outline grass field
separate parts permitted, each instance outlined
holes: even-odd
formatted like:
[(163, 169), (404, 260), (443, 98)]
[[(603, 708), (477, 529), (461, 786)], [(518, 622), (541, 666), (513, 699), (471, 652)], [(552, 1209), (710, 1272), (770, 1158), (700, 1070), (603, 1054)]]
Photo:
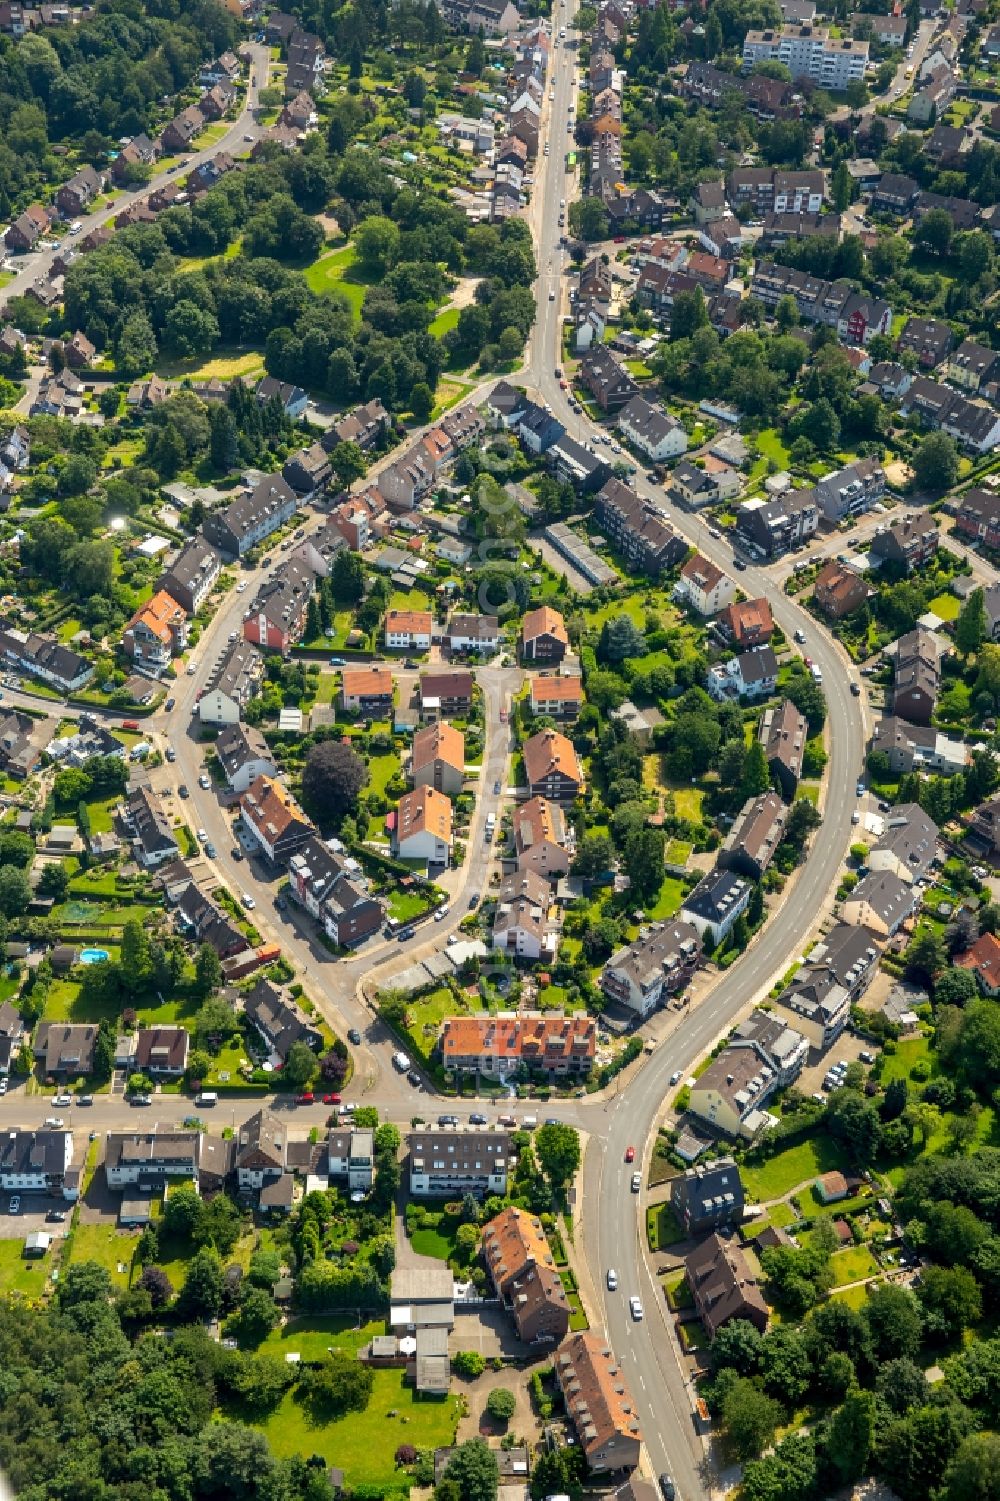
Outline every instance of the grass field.
[(337, 292), (341, 293), (349, 302), (355, 317), (359, 320), (366, 290), (374, 282), (358, 269), (356, 253), (353, 246), (346, 245), (322, 256), (304, 271), (305, 279), (310, 289), (319, 295), (327, 295)]
[(118, 1288), (128, 1288), (130, 1269), (137, 1239), (119, 1232), (114, 1226), (98, 1224), (78, 1224), (73, 1232), (70, 1241), (68, 1260), (77, 1263), (93, 1261), (104, 1267), (110, 1273), (113, 1285)]
[(877, 1274), (878, 1266), (868, 1247), (861, 1245), (847, 1248), (833, 1254), (830, 1264), (834, 1274), (834, 1287), (840, 1287), (869, 1278)]
[(156, 373), (164, 378), (188, 377), (194, 381), (214, 379), (227, 380), (265, 373), (262, 353), (252, 352), (221, 354), (204, 361), (161, 358), (157, 361)]
[(678, 839), (672, 839), (668, 841), (665, 853), (665, 859), (671, 865), (681, 867), (686, 865), (693, 851), (693, 845), (689, 842)]
[(35, 1299), (42, 1295), (48, 1282), (49, 1271), (53, 1263), (52, 1250), (43, 1259), (27, 1261), (23, 1258), (24, 1240), (0, 1240), (0, 1295), (16, 1294)]
[(409, 1491), (409, 1482), (395, 1467), (394, 1452), (403, 1441), (421, 1450), (442, 1447), (453, 1443), (459, 1414), (459, 1398), (452, 1396), (445, 1400), (420, 1398), (412, 1386), (406, 1385), (403, 1370), (375, 1370), (373, 1392), (366, 1411), (331, 1421), (315, 1421), (294, 1393), (289, 1393), (262, 1426), (276, 1457), (320, 1455), (327, 1464), (343, 1469), (347, 1487), (368, 1486), (385, 1497)]
[(929, 1038), (921, 1036), (898, 1041), (895, 1053), (884, 1055), (881, 1078), (885, 1085), (895, 1079), (910, 1079), (914, 1066), (924, 1061), (930, 1062), (933, 1070), (934, 1061)]
[(444, 308), (435, 318), (429, 326), (428, 332), (437, 338), (441, 338), (457, 326), (461, 309), (455, 308)]
[(388, 894), (388, 913), (402, 923), (420, 915), (426, 910), (427, 904), (425, 899), (419, 890), (402, 890), (395, 888)]
[(741, 1172), (747, 1195), (759, 1203), (781, 1197), (799, 1185), (823, 1173), (844, 1168), (845, 1159), (839, 1145), (826, 1135), (818, 1134), (790, 1146), (757, 1166), (742, 1165)]
[(219, 121), (209, 125), (196, 136), (192, 143), (192, 150), (199, 151), (207, 149), (217, 144), (228, 132), (231, 127), (231, 122)]
[(370, 790), (384, 793), (387, 785), (401, 768), (399, 758), (394, 752), (378, 756), (372, 756), (368, 764), (370, 779), (368, 786)]
[(684, 1238), (682, 1228), (669, 1202), (647, 1208), (646, 1215), (647, 1237), (650, 1250), (655, 1252), (676, 1243)]
[(662, 885), (655, 904), (647, 910), (646, 917), (652, 920), (664, 920), (673, 916), (679, 909), (686, 893), (686, 888), (684, 884), (679, 878), (667, 877)]

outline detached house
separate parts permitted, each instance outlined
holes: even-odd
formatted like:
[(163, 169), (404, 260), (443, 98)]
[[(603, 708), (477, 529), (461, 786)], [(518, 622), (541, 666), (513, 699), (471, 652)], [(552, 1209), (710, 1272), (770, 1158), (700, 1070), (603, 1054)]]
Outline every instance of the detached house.
[(179, 857), (180, 848), (169, 821), (158, 798), (149, 788), (140, 786), (130, 793), (121, 808), (121, 818), (129, 834), (136, 859), (145, 869), (154, 869), (165, 862)]
[(167, 591), (161, 590), (138, 610), (126, 627), (123, 636), (123, 649), (133, 660), (138, 670), (157, 677), (168, 667), (172, 659), (182, 653), (188, 642), (188, 622), (185, 610)]
[(827, 618), (838, 620), (850, 615), (860, 608), (868, 599), (869, 589), (862, 576), (854, 570), (836, 561), (831, 561), (822, 568), (815, 581), (814, 588), (814, 599)]
[(425, 861), (429, 864), (448, 866), (450, 859), (453, 839), (452, 806), (450, 799), (432, 786), (422, 785), (401, 797), (395, 814), (393, 833), (394, 851), (398, 858)]
[(685, 602), (703, 616), (715, 615), (732, 602), (735, 594), (735, 583), (711, 561), (696, 554), (684, 564), (674, 591), (675, 598)]
[(386, 647), (390, 649), (426, 651), (430, 649), (433, 624), (433, 616), (429, 611), (403, 610), (389, 610), (386, 616), (384, 632)]
[(462, 791), (465, 777), (465, 750), (464, 735), (445, 720), (437, 720), (417, 730), (413, 736), (410, 769), (414, 787), (429, 787), (449, 797), (455, 797)]
[(573, 839), (563, 811), (558, 804), (540, 796), (535, 796), (516, 806), (513, 815), (513, 842), (517, 871), (533, 870), (551, 879), (568, 873), (573, 853)]
[(682, 424), (663, 409), (651, 404), (637, 394), (618, 413), (618, 427), (623, 436), (651, 462), (660, 463), (682, 455), (687, 450), (687, 434)]
[(569, 645), (569, 640), (562, 614), (548, 606), (542, 606), (525, 615), (522, 622), (521, 639), (521, 657), (524, 662), (561, 663)]
[(555, 803), (572, 802), (582, 791), (583, 775), (575, 749), (567, 738), (554, 729), (545, 729), (531, 737), (523, 746), (523, 757), (531, 797), (542, 797)]
[(607, 347), (601, 344), (585, 352), (580, 366), (579, 377), (603, 411), (617, 411), (627, 405), (639, 392), (636, 383)]
[(763, 1333), (767, 1328), (769, 1313), (760, 1286), (747, 1258), (736, 1243), (713, 1233), (689, 1254), (685, 1262), (686, 1277), (698, 1315), (710, 1338), (732, 1320), (746, 1321)]
[(509, 1206), (483, 1226), (482, 1252), (494, 1289), (512, 1314), (520, 1339), (529, 1344), (560, 1343), (569, 1331), (570, 1307), (545, 1232), (538, 1218), (519, 1208)]
[(869, 554), (872, 562), (897, 564), (907, 575), (927, 565), (936, 555), (939, 539), (937, 529), (933, 518), (908, 515), (903, 520), (890, 522), (888, 526), (879, 528), (873, 536)]
[(294, 998), (267, 980), (260, 980), (244, 997), (243, 1005), (244, 1015), (263, 1037), (277, 1058), (284, 1060), (294, 1042), (302, 1042), (311, 1048), (319, 1047), (323, 1036)]
[(564, 1399), (568, 1419), (573, 1425), (578, 1443), (591, 1471), (600, 1474), (634, 1469), (639, 1463), (642, 1439), (635, 1405), (621, 1369), (605, 1337), (592, 1331), (570, 1334), (557, 1353), (554, 1364), (556, 1380)]

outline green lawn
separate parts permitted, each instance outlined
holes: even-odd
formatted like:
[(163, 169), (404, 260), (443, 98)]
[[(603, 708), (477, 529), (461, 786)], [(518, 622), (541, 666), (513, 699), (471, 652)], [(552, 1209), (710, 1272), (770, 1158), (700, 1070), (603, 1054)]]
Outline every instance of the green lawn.
[(68, 1253), (64, 1260), (79, 1263), (92, 1260), (107, 1269), (115, 1287), (127, 1288), (129, 1281), (132, 1259), (137, 1243), (136, 1237), (119, 1232), (114, 1226), (99, 1224), (78, 1224), (71, 1235)]
[(394, 888), (388, 893), (388, 914), (401, 922), (405, 922), (422, 914), (427, 908), (427, 901), (419, 888), (406, 890)]
[(788, 448), (784, 445), (774, 428), (762, 430), (757, 436), (757, 448), (760, 455), (778, 465), (779, 469), (786, 468), (790, 461)]
[(436, 1258), (446, 1262), (454, 1254), (455, 1244), (451, 1237), (444, 1234), (437, 1228), (420, 1227), (414, 1230), (410, 1237), (411, 1246), (416, 1253)]
[(684, 1238), (682, 1228), (669, 1202), (648, 1207), (646, 1215), (647, 1237), (650, 1250), (656, 1252), (676, 1243)]
[(650, 920), (663, 920), (672, 917), (680, 908), (686, 893), (686, 886), (679, 878), (667, 877), (664, 881), (655, 904), (647, 910), (646, 915)]
[(457, 325), (461, 311), (457, 308), (444, 308), (429, 325), (428, 333), (438, 338), (442, 338)]
[(840, 1287), (877, 1275), (878, 1266), (868, 1247), (863, 1245), (850, 1247), (835, 1253), (831, 1258), (831, 1268), (834, 1274), (834, 1287)]
[(422, 590), (418, 588), (406, 589), (394, 589), (390, 598), (388, 608), (390, 610), (410, 610), (427, 611), (432, 609), (431, 598)]
[(304, 1362), (323, 1359), (331, 1347), (341, 1349), (353, 1354), (374, 1336), (385, 1333), (385, 1325), (382, 1321), (358, 1326), (355, 1317), (339, 1317), (292, 1318), (283, 1326), (273, 1330), (259, 1348), (260, 1353), (283, 1356), (287, 1353), (298, 1353)]
[(856, 1285), (843, 1290), (836, 1290), (831, 1293), (831, 1297), (843, 1302), (856, 1311), (860, 1311), (866, 1303), (868, 1295), (868, 1287), (864, 1285)]
[(391, 752), (384, 755), (372, 756), (368, 764), (370, 780), (368, 785), (369, 789), (383, 794), (388, 784), (401, 769), (399, 756)]
[(23, 1258), (24, 1240), (0, 1240), (0, 1295), (15, 1294), (34, 1299), (42, 1295), (48, 1282), (49, 1270), (53, 1263), (52, 1249), (43, 1259), (27, 1261)]
[(884, 1055), (881, 1076), (882, 1082), (886, 1085), (894, 1079), (909, 1079), (915, 1066), (924, 1060), (931, 1062), (933, 1071), (934, 1060), (932, 1056), (930, 1038), (923, 1036), (897, 1041), (895, 1053)]
[(375, 1370), (373, 1392), (366, 1410), (332, 1421), (315, 1421), (294, 1392), (290, 1392), (262, 1426), (276, 1457), (319, 1455), (327, 1464), (343, 1469), (347, 1488), (367, 1486), (382, 1496), (394, 1496), (409, 1491), (409, 1480), (395, 1468), (394, 1456), (397, 1446), (404, 1442), (422, 1450), (453, 1444), (459, 1415), (459, 1399), (453, 1396), (445, 1399), (422, 1398), (406, 1382), (403, 1370)]
[(938, 616), (941, 620), (948, 622), (957, 619), (960, 612), (960, 604), (957, 598), (951, 594), (943, 593), (936, 596), (930, 602), (928, 609)]
[(781, 1197), (799, 1185), (823, 1173), (844, 1168), (845, 1158), (839, 1145), (825, 1134), (817, 1134), (788, 1147), (758, 1165), (740, 1167), (746, 1194), (758, 1203)]
[(678, 839), (672, 839), (668, 841), (665, 853), (665, 859), (671, 865), (681, 867), (685, 866), (690, 858), (694, 847), (690, 842)]
[(357, 268), (355, 250), (350, 244), (322, 256), (305, 270), (305, 281), (312, 291), (320, 295), (327, 295), (338, 292), (348, 300), (355, 318), (359, 318), (367, 287), (372, 284)]

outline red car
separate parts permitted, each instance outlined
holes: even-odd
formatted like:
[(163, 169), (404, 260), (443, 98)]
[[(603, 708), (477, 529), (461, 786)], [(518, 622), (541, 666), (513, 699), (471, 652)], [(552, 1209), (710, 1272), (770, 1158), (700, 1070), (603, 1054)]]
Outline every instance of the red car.
[(614, 237), (613, 243), (618, 244), (624, 244), (626, 241), (626, 237), (623, 235), (619, 235)]
[(341, 1095), (337, 1093), (328, 1093), (323, 1095), (323, 1103), (326, 1105), (330, 1105), (334, 1104), (339, 1105), (341, 1102)]
[(314, 1103), (315, 1097), (311, 1091), (307, 1091), (299, 1094), (296, 1098), (296, 1103), (306, 1105)]
[(635, 1148), (631, 1145), (627, 1147), (625, 1154), (625, 1162), (630, 1163), (634, 1162), (635, 1156)]

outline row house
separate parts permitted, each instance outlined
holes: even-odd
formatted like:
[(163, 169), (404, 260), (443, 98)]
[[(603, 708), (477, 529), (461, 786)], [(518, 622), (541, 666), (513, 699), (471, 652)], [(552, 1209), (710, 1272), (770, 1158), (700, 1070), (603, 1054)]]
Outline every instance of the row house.
[(297, 554), (285, 561), (262, 585), (243, 623), (243, 633), (246, 641), (264, 650), (285, 653), (302, 637), (309, 603), (315, 590), (316, 574), (305, 558)]
[(703, 616), (715, 615), (733, 601), (735, 594), (735, 584), (711, 561), (696, 553), (682, 568), (674, 592), (675, 599), (688, 604)]
[(424, 862), (428, 865), (448, 867), (453, 845), (453, 812), (450, 798), (430, 785), (420, 785), (400, 798), (396, 811), (390, 817), (394, 854), (400, 859)]
[(157, 581), (156, 590), (169, 594), (189, 616), (195, 615), (209, 595), (221, 572), (221, 559), (219, 553), (199, 534), (186, 543)]
[(893, 711), (896, 716), (917, 724), (929, 725), (935, 707), (940, 686), (940, 653), (934, 633), (919, 626), (898, 640), (894, 649)]
[(591, 1331), (572, 1333), (559, 1348), (553, 1364), (556, 1382), (563, 1397), (566, 1413), (590, 1472), (600, 1474), (632, 1471), (639, 1463), (642, 1447), (642, 1437), (635, 1403), (627, 1385), (624, 1373), (605, 1336)]
[(254, 485), (226, 506), (206, 514), (201, 529), (206, 540), (218, 549), (227, 561), (241, 558), (262, 542), (296, 513), (299, 501), (293, 489), (280, 475), (265, 475)]
[(792, 268), (765, 261), (755, 264), (750, 293), (772, 311), (783, 296), (793, 297), (803, 321), (821, 323), (834, 328), (842, 341), (854, 345), (866, 345), (878, 334), (890, 334), (893, 312), (885, 301), (856, 291), (847, 280), (828, 282)]
[(444, 1020), (439, 1046), (442, 1063), (446, 1069), (459, 1074), (471, 1074), (504, 1081), (532, 1070), (555, 1077), (585, 1077), (591, 1072), (596, 1055), (596, 1020), (580, 1013), (569, 1017), (523, 1012), (474, 1017), (449, 1017)]
[(183, 110), (166, 126), (161, 134), (160, 140), (163, 152), (174, 154), (184, 153), (189, 149), (193, 140), (203, 129), (206, 123), (205, 117), (198, 106), (192, 105)]
[(559, 1344), (569, 1331), (571, 1313), (567, 1296), (541, 1221), (524, 1209), (509, 1205), (482, 1228), (482, 1253), (494, 1290), (510, 1312), (521, 1340), (527, 1344)]
[(552, 906), (551, 888), (544, 877), (530, 870), (508, 874), (497, 893), (491, 940), (493, 949), (530, 962), (555, 961), (558, 943), (558, 929), (550, 917)]
[(619, 411), (617, 423), (619, 431), (628, 442), (642, 453), (648, 461), (657, 464), (679, 457), (686, 452), (688, 441), (686, 431), (681, 423), (663, 408), (653, 405), (637, 394)]
[(898, 777), (911, 772), (917, 772), (948, 776), (965, 770), (968, 759), (968, 749), (960, 738), (944, 734), (930, 725), (913, 723), (893, 715), (888, 715), (875, 722), (873, 726), (870, 749), (886, 753), (892, 775)]
[(642, 1021), (673, 995), (684, 989), (699, 966), (703, 953), (700, 935), (693, 925), (683, 920), (653, 923), (641, 930), (638, 938), (612, 955), (603, 968), (600, 979), (601, 988), (608, 1000), (624, 1007)]
[(204, 725), (227, 726), (238, 724), (247, 705), (259, 692), (264, 673), (264, 661), (262, 655), (251, 642), (241, 638), (227, 647), (223, 652), (198, 703), (199, 718)]
[(314, 832), (313, 827), (288, 790), (275, 779), (261, 775), (254, 781), (240, 800), (240, 812), (242, 824), (269, 860), (280, 867), (285, 867), (293, 854), (311, 838)]
[(839, 922), (810, 952), (808, 957), (777, 998), (776, 1007), (804, 1036), (814, 1050), (822, 1053), (835, 1043), (849, 1023), (851, 1008), (858, 1003), (878, 971), (880, 948), (867, 928)]
[(543, 729), (524, 742), (523, 753), (527, 783), (531, 797), (542, 797), (551, 802), (572, 803), (583, 791), (583, 774), (576, 751), (571, 741), (554, 729)]
[(927, 879), (938, 860), (939, 827), (917, 803), (896, 804), (885, 820), (882, 835), (869, 852), (868, 864), (871, 870), (890, 872), (909, 884), (917, 884)]
[(976, 486), (957, 499), (955, 510), (955, 529), (959, 536), (973, 543), (980, 543), (992, 550), (1000, 549), (1000, 494)]
[(972, 339), (965, 339), (951, 355), (943, 371), (947, 379), (967, 392), (974, 394), (984, 393), (994, 394), (1000, 377), (1000, 356), (997, 352), (983, 346)]
[(939, 540), (936, 524), (932, 518), (912, 514), (879, 529), (874, 534), (868, 554), (873, 564), (892, 564), (908, 575), (930, 563), (936, 555)]
[[(432, 1127), (412, 1131), (406, 1138), (409, 1192), (416, 1197), (451, 1198), (469, 1193), (481, 1198), (506, 1195), (508, 1179), (517, 1163), (509, 1132), (465, 1127), (452, 1130)], [(398, 1272), (392, 1280), (395, 1289)]]
[(333, 943), (342, 947), (353, 947), (379, 932), (384, 916), (383, 906), (372, 894), (360, 863), (346, 854), (337, 840), (323, 841), (314, 835), (291, 856), (288, 866), (289, 894), (320, 924)]
[(689, 63), (685, 74), (677, 87), (682, 96), (693, 99), (711, 109), (717, 109), (727, 95), (737, 95), (749, 113), (762, 123), (781, 118), (797, 118), (802, 112), (802, 99), (791, 83), (755, 75), (743, 77), (725, 72), (712, 64), (696, 60)]
[(826, 240), (839, 244), (842, 225), (841, 217), (838, 213), (790, 212), (766, 211), (764, 215), (761, 232), (757, 243), (760, 254), (765, 254), (783, 246), (790, 241), (811, 240)]
[(59, 187), (55, 196), (56, 205), (64, 217), (72, 218), (82, 214), (103, 191), (104, 179), (93, 167), (87, 165)]
[(225, 724), (215, 741), (215, 751), (225, 776), (230, 791), (243, 794), (258, 777), (274, 778), (277, 773), (272, 753), (259, 729), (236, 722)]
[(823, 171), (819, 169), (792, 171), (755, 167), (738, 167), (731, 172), (726, 185), (728, 199), (733, 208), (748, 207), (759, 217), (770, 210), (780, 214), (820, 214), (825, 194), (825, 180)]
[(625, 483), (611, 478), (597, 494), (594, 513), (595, 519), (630, 565), (655, 577), (679, 563), (687, 554), (688, 544), (669, 524), (666, 512), (653, 501), (643, 499)]
[(908, 351), (914, 355), (921, 369), (930, 369), (945, 362), (952, 348), (954, 337), (950, 325), (939, 319), (913, 316), (909, 318), (896, 342), (897, 351), (901, 354)]
[(962, 446), (980, 454), (988, 453), (1000, 443), (1000, 411), (982, 402), (969, 400), (949, 387), (925, 377), (916, 377), (902, 397), (899, 410), (905, 416), (915, 412), (929, 427), (941, 429)]

